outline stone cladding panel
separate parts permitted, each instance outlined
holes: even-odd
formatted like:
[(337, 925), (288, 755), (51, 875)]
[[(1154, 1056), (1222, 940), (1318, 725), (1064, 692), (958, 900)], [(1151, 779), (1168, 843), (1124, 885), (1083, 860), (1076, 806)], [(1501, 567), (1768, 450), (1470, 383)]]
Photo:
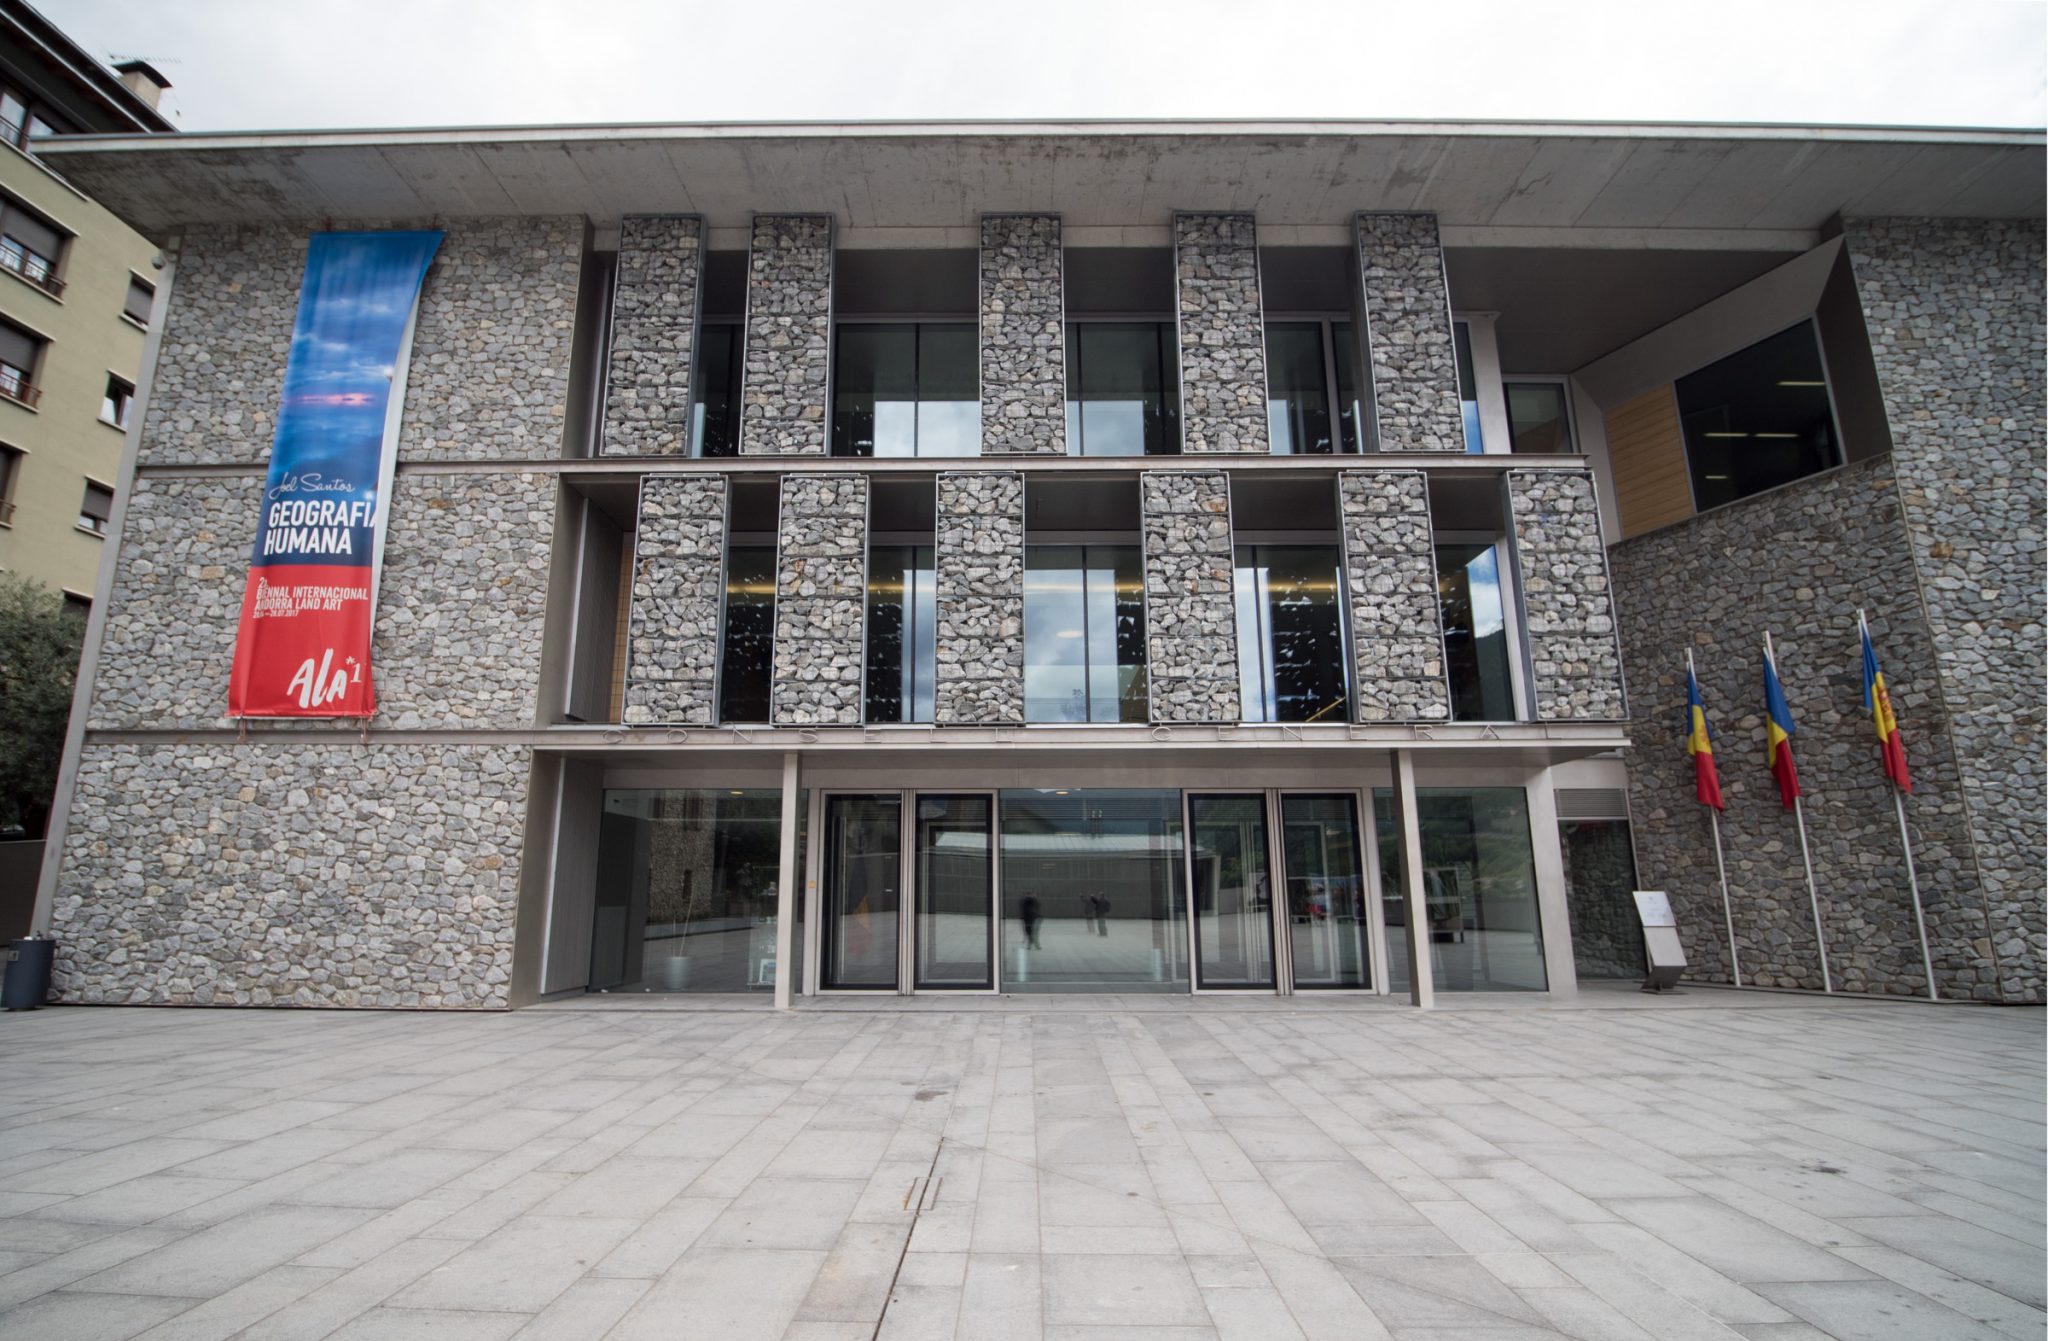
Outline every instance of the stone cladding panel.
[(986, 455), (1064, 455), (1067, 450), (1065, 427), (1066, 378), (1062, 232), (1058, 215), (989, 215), (981, 218), (980, 271), (980, 373), (982, 452)]
[(80, 1003), (506, 1009), (513, 955), (517, 876), (525, 821), (528, 750), (503, 746), (223, 740), (209, 743), (149, 744), (89, 742), (83, 750), (52, 925), (59, 942), (55, 988), (63, 1001)]
[(824, 455), (828, 452), (826, 399), (829, 380), (833, 257), (832, 223), (828, 216), (762, 215), (754, 218), (750, 252), (739, 451), (749, 455)]
[(939, 724), (1016, 724), (1024, 721), (1023, 666), (1024, 660), (1025, 490), (1022, 475), (1008, 472), (942, 473), (937, 482), (936, 549), (937, 661), (935, 683), (935, 721)]
[(718, 717), (717, 677), (724, 601), (728, 487), (724, 476), (650, 474), (642, 478), (639, 497), (623, 714), (625, 724), (713, 725)]
[(785, 476), (781, 484), (778, 539), (771, 712), (774, 725), (857, 725), (863, 720), (869, 478), (858, 474), (805, 474)]
[(623, 220), (613, 300), (601, 455), (689, 455), (694, 342), (699, 322), (704, 236), (702, 220), (695, 216), (628, 216)]
[(1450, 706), (1433, 536), (1425, 476), (1419, 471), (1344, 471), (1339, 477), (1339, 498), (1354, 675), (1354, 720), (1361, 722), (1449, 720)]
[(1638, 885), (1626, 831), (1609, 840), (1575, 841), (1567, 835), (1561, 845), (1575, 971), (1581, 980), (1640, 978), (1646, 969), (1642, 927), (1631, 893)]
[(2041, 866), (2048, 787), (2043, 758), (2043, 704), (2048, 701), (2048, 660), (2044, 660), (2044, 468), (2044, 227), (2041, 220), (1893, 219), (1849, 220), (1845, 232), (1888, 416), (1912, 556), (1931, 628), (1980, 874), (1989, 901), (2004, 1000), (2041, 1002), (2048, 959), (2048, 920)]
[(1524, 635), (1528, 642), (1537, 720), (1576, 720), (1619, 720), (1626, 716), (1614, 607), (1600, 528), (1594, 481), (1590, 471), (1510, 471), (1506, 474), (1514, 554), (1518, 574)]
[(1463, 419), (1458, 386), (1454, 336), (1437, 220), (1433, 214), (1367, 213), (1355, 218), (1379, 451), (1464, 453)]
[(1175, 254), (1182, 411), (1182, 451), (1188, 454), (1269, 453), (1268, 390), (1255, 222), (1252, 215), (1187, 213), (1175, 216)]
[(1228, 475), (1221, 471), (1148, 470), (1140, 476), (1150, 717), (1156, 723), (1230, 723), (1242, 719), (1233, 585), (1235, 568)]

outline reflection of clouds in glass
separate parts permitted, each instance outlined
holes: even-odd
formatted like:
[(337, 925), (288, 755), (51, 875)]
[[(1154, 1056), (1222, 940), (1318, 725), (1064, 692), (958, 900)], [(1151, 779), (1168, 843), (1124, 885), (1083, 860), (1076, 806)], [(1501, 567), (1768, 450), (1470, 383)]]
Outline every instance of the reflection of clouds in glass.
[(1469, 584), (1475, 636), (1481, 637), (1504, 631), (1504, 613), (1497, 566), (1497, 549), (1489, 547), (1468, 563), (1465, 567)]

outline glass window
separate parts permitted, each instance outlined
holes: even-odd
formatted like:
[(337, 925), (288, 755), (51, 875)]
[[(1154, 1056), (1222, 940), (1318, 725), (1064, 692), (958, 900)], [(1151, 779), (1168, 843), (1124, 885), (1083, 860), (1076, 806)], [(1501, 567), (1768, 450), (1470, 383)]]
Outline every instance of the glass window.
[(1456, 370), (1467, 454), (1483, 454), (1485, 449), (1476, 386), (1476, 377), (1468, 322), (1454, 322), (1454, 342)]
[(1243, 720), (1250, 722), (1346, 721), (1349, 683), (1340, 594), (1341, 563), (1334, 546), (1239, 545), (1236, 550), (1236, 614)]
[(824, 987), (889, 989), (897, 986), (899, 922), (901, 907), (901, 797), (896, 793), (828, 796), (825, 803), (824, 839), (826, 892), (821, 983)]
[(63, 286), (55, 277), (57, 261), (63, 247), (63, 236), (53, 227), (10, 201), (0, 208), (0, 265), (53, 293), (61, 293)]
[(764, 722), (769, 721), (775, 585), (775, 549), (771, 546), (733, 546), (728, 550), (724, 617), (719, 682), (721, 722)]
[(781, 805), (780, 790), (613, 789), (605, 791), (599, 842), (590, 988), (635, 992), (738, 992), (771, 990), (775, 984)]
[(128, 293), (124, 303), (124, 314), (139, 324), (147, 325), (152, 314), (155, 292), (153, 286), (138, 278), (131, 277)]
[(1284, 794), (1281, 801), (1284, 869), (1286, 875), (1293, 978), (1296, 989), (1357, 989), (1371, 986), (1367, 899), (1355, 802), (1350, 795)]
[(833, 396), (832, 451), (834, 455), (886, 457), (954, 457), (979, 455), (978, 346), (973, 325), (966, 323), (841, 324), (838, 330)]
[(1710, 509), (1839, 465), (1840, 457), (1819, 345), (1811, 322), (1804, 322), (1678, 380), (1676, 390), (1697, 509)]
[(1188, 990), (1188, 952), (1183, 893), (1181, 796), (1174, 790), (1093, 790), (1037, 789), (1001, 793), (1003, 986), (1006, 992), (1171, 992)]
[(1437, 551), (1440, 608), (1454, 721), (1516, 721), (1497, 544), (1439, 544)]
[(128, 413), (133, 397), (133, 388), (122, 379), (109, 375), (99, 417), (106, 423), (125, 428), (127, 424)]
[(20, 469), (23, 453), (11, 447), (0, 446), (0, 525), (12, 525), (14, 509), (14, 493)]
[(698, 337), (691, 417), (691, 455), (698, 457), (721, 457), (737, 455), (742, 363), (739, 353), (741, 327), (737, 324), (706, 324), (702, 326)]
[(931, 722), (934, 717), (934, 679), (936, 667), (936, 605), (934, 548), (878, 544), (870, 549), (867, 622), (866, 720), (872, 723)]
[(1632, 893), (1637, 886), (1629, 823), (1622, 819), (1559, 820), (1575, 966), (1580, 979), (1622, 979), (1642, 977), (1646, 971), (1643, 936)]
[[(1520, 788), (1477, 789), (1418, 789), (1417, 800), (1422, 854), (1423, 908), (1435, 988), (1450, 991), (1546, 990), (1546, 983), (1526, 793)], [(1374, 791), (1391, 985), (1405, 990), (1411, 981), (1405, 933), (1406, 907), (1396, 846), (1398, 839), (1390, 789)]]
[(0, 394), (33, 406), (41, 393), (31, 382), (41, 344), (40, 340), (10, 325), (0, 323)]
[(1362, 434), (1370, 434), (1369, 422), (1360, 384), (1361, 357), (1355, 330), (1348, 322), (1339, 322), (1331, 326), (1333, 357), (1336, 370), (1342, 446), (1343, 452), (1358, 453), (1365, 450)]
[(984, 989), (993, 987), (992, 901), (993, 897), (993, 801), (988, 795), (949, 796), (921, 794), (917, 797), (916, 888), (917, 987), (922, 988)]
[(1148, 714), (1142, 563), (1139, 547), (1127, 545), (1035, 545), (1027, 547), (1024, 615), (1026, 720), (1033, 722), (1145, 722)]
[(1067, 369), (1068, 386), (1067, 427), (1070, 454), (1092, 456), (1131, 456), (1179, 453), (1177, 361), (1173, 323), (1139, 322), (1082, 322), (1068, 326)]
[(1503, 385), (1510, 423), (1511, 451), (1523, 454), (1570, 454), (1576, 452), (1571, 426), (1565, 382), (1508, 382)]
[(1317, 322), (1273, 322), (1266, 325), (1266, 350), (1269, 391), (1269, 432), (1272, 454), (1330, 454), (1333, 450), (1328, 379), (1326, 373), (1323, 323)]
[(1207, 988), (1274, 987), (1271, 890), (1263, 795), (1189, 795), (1190, 878), (1200, 986)]
[(110, 520), (113, 495), (111, 488), (93, 481), (86, 481), (78, 523), (80, 527), (97, 535), (105, 535)]
[(0, 90), (0, 131), (10, 144), (19, 146), (23, 144), (28, 117), (26, 105), (22, 98), (11, 90)]

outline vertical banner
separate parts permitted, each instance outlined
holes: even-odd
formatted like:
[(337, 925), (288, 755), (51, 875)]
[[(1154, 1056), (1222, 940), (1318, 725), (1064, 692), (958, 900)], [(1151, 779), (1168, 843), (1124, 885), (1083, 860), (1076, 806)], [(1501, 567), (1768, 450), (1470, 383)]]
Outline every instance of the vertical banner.
[(423, 277), (444, 235), (434, 232), (319, 233), (311, 236), (258, 529), (243, 601), (229, 693), (230, 717), (370, 717), (375, 710), (370, 641), (412, 324)]

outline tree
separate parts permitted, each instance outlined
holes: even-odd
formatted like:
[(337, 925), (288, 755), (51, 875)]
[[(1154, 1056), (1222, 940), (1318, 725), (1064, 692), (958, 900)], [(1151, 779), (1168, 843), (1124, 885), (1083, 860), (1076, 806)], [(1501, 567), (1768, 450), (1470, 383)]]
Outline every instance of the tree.
[(19, 826), (28, 837), (42, 837), (55, 787), (84, 633), (84, 616), (41, 584), (10, 574), (0, 574), (0, 836)]

